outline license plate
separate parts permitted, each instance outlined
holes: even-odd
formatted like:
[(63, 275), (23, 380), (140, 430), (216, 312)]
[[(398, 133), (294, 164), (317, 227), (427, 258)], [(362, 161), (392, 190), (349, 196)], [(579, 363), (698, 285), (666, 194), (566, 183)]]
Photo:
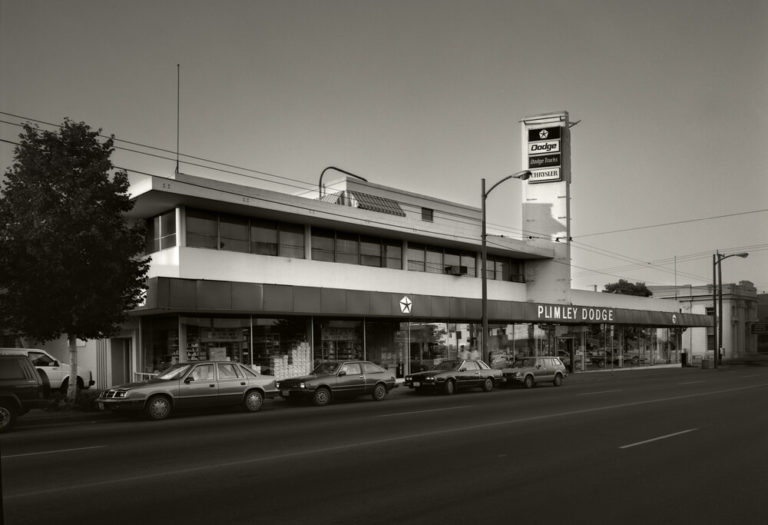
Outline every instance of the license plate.
[(414, 381), (413, 384), (414, 387), (417, 388), (421, 386), (421, 383), (417, 381)]
[(103, 402), (99, 402), (98, 404), (99, 410), (105, 410), (105, 406)]
[(281, 396), (284, 397), (289, 397), (290, 395), (290, 391), (286, 390), (282, 390), (281, 392)]

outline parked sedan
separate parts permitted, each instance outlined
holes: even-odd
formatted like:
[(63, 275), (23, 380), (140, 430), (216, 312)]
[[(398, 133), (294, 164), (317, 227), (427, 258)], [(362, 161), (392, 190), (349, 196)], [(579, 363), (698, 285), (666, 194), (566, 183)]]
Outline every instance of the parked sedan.
[(261, 409), (265, 398), (273, 398), (278, 394), (273, 376), (259, 374), (239, 363), (227, 361), (196, 361), (173, 365), (149, 381), (116, 386), (102, 392), (98, 399), (99, 407), (115, 411), (125, 411), (144, 412), (150, 419), (159, 420), (169, 417), (173, 411), (179, 410), (234, 405), (241, 405), (246, 411), (255, 412)]
[(504, 382), (503, 371), (491, 367), (482, 360), (458, 360), (445, 360), (438, 364), (436, 369), (412, 374), (405, 377), (405, 385), (418, 391), (428, 390), (441, 391), (448, 395), (453, 394), (456, 390), (476, 387), (488, 392), (492, 390), (496, 384)]
[(310, 375), (281, 380), (276, 383), (282, 397), (290, 401), (297, 400), (310, 400), (317, 406), (323, 406), (328, 404), (336, 397), (355, 397), (363, 395), (371, 395), (374, 400), (379, 401), (384, 399), (389, 391), (397, 386), (394, 374), (371, 362), (353, 360), (355, 361), (328, 361), (320, 363)]

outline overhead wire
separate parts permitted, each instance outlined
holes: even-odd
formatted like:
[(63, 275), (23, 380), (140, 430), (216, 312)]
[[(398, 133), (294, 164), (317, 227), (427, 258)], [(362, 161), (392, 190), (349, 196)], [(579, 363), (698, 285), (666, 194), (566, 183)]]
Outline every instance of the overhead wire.
[[(310, 183), (262, 171), (185, 154), (179, 154), (185, 158), (239, 170), (251, 172), (289, 181), (296, 182), (300, 185), (276, 181), (203, 164), (185, 161), (187, 165), (234, 175), (305, 190), (310, 189)], [(636, 259), (578, 241), (571, 240), (571, 246), (580, 249), (600, 255), (615, 258), (629, 262), (630, 266), (617, 267), (598, 270), (571, 266), (588, 272), (619, 276), (608, 272), (630, 268), (649, 268), (670, 273), (674, 271), (659, 265), (663, 263), (659, 261), (648, 262)], [(767, 209), (719, 215), (703, 218), (678, 221), (579, 235), (578, 240), (586, 237), (680, 224), (768, 211)], [(165, 153), (176, 154), (169, 150), (98, 133), (100, 137), (113, 139), (114, 141)], [(441, 214), (457, 223), (475, 227), (478, 219), (462, 214), (449, 212)], [(528, 235), (530, 239), (539, 238), (549, 238), (548, 235), (497, 225), (489, 224), (494, 227), (504, 228), (517, 236)], [(119, 146), (114, 146), (119, 150), (164, 160), (173, 161), (174, 159), (166, 156)], [(60, 125), (7, 112), (0, 111), (0, 114), (60, 129)], [(394, 188), (389, 190), (411, 198), (412, 194)], [(476, 241), (475, 237), (458, 235), (455, 237), (470, 241)], [(22, 127), (22, 124), (1, 120), (0, 123)], [(509, 247), (490, 241), (489, 244), (501, 247)], [(704, 279), (694, 274), (687, 274), (691, 278)], [(16, 143), (0, 138), (4, 142), (11, 144)], [(128, 168), (119, 168), (128, 171), (139, 172)], [(161, 177), (162, 175), (151, 175)]]

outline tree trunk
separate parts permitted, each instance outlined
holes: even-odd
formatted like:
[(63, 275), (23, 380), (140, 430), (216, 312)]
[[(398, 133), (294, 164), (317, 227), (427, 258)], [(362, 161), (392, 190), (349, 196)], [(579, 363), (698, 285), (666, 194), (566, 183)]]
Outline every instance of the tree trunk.
[(70, 334), (68, 335), (69, 349), (69, 358), (71, 367), (66, 397), (67, 404), (72, 405), (75, 403), (77, 392), (77, 379), (78, 375), (77, 368), (77, 339), (76, 335)]

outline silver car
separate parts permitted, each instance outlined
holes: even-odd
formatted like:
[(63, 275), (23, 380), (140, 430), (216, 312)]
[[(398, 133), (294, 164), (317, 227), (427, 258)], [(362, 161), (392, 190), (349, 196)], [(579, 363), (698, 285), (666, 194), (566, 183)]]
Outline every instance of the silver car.
[(275, 378), (270, 375), (260, 375), (248, 367), (236, 362), (224, 361), (196, 361), (173, 365), (148, 381), (117, 386), (103, 391), (98, 399), (100, 408), (116, 411), (144, 412), (149, 419), (160, 420), (169, 417), (173, 411), (223, 406), (242, 406), (246, 411), (255, 412), (261, 409), (265, 398), (274, 398), (278, 392), (275, 386)]
[(509, 382), (523, 385), (527, 388), (531, 388), (539, 383), (550, 382), (556, 386), (561, 386), (565, 377), (567, 376), (567, 370), (565, 366), (558, 357), (550, 356), (542, 357), (525, 357), (515, 360), (511, 368), (506, 368), (502, 371)]

